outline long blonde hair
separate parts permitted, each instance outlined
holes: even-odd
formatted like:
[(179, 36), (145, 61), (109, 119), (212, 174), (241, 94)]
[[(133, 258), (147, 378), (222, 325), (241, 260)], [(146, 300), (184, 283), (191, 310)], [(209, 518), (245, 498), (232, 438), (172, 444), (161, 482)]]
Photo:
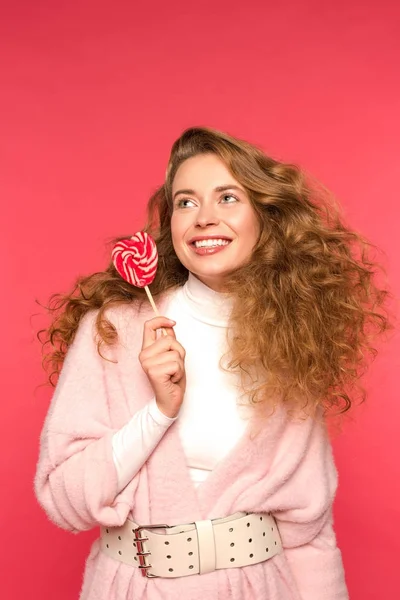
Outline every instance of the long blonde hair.
[[(368, 256), (368, 250), (375, 247), (360, 234), (345, 226), (335, 203), (322, 186), (317, 185), (296, 166), (275, 160), (251, 144), (210, 128), (194, 127), (186, 130), (173, 144), (164, 182), (149, 199), (146, 230), (156, 239), (160, 263), (151, 289), (156, 298), (173, 287), (183, 285), (188, 277), (188, 271), (177, 258), (171, 239), (172, 185), (177, 169), (188, 158), (204, 153), (213, 153), (223, 161), (248, 194), (261, 225), (261, 234), (250, 262), (231, 274), (226, 282), (227, 288), (235, 297), (229, 330), (229, 348), (227, 368), (238, 371), (247, 383), (250, 403), (272, 405), (278, 401), (313, 414), (318, 406), (338, 412), (349, 410), (357, 391), (365, 399), (366, 393), (359, 379), (378, 350), (371, 345), (375, 337), (393, 328), (387, 309), (389, 290), (379, 288), (375, 280), (376, 269), (383, 268)], [(41, 332), (50, 383), (54, 385), (69, 346), (73, 340), (81, 319), (89, 310), (97, 309), (97, 327), (100, 346), (117, 342), (116, 330), (105, 314), (111, 305), (144, 301), (144, 291), (123, 281), (111, 262), (105, 270), (79, 279), (72, 293), (54, 295), (48, 306), (54, 318), (49, 328)]]

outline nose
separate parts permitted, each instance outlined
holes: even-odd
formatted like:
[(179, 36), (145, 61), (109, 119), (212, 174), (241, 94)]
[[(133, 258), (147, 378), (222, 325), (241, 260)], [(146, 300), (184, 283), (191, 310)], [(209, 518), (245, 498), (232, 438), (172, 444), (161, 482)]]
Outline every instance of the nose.
[(196, 223), (196, 227), (206, 227), (210, 225), (215, 225), (219, 224), (219, 219), (216, 214), (214, 207), (203, 204), (200, 208), (197, 214)]

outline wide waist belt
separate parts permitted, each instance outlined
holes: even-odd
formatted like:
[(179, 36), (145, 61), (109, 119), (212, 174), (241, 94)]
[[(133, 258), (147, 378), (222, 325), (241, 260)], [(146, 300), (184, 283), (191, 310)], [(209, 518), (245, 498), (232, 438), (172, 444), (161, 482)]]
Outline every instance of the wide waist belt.
[(139, 525), (129, 519), (120, 527), (101, 527), (101, 550), (109, 556), (122, 562), (140, 568), (144, 576), (172, 578), (196, 574), (203, 574), (219, 569), (246, 566), (262, 562), (274, 556), (282, 551), (281, 539), (274, 517), (267, 513), (249, 513), (240, 512), (227, 517), (172, 526), (166, 525)]

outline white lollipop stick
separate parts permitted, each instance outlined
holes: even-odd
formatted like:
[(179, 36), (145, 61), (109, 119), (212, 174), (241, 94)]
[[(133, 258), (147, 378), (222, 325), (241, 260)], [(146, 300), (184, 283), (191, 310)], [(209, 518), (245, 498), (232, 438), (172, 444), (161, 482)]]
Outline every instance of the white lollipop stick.
[(156, 316), (160, 316), (159, 312), (157, 308), (151, 293), (147, 285), (144, 288), (146, 292), (151, 305), (156, 315)]
[[(160, 315), (148, 286), (145, 286), (144, 288), (145, 290), (151, 305), (157, 317), (158, 316), (159, 318)], [(166, 336), (168, 335), (165, 329), (163, 328), (161, 329), (163, 335)]]

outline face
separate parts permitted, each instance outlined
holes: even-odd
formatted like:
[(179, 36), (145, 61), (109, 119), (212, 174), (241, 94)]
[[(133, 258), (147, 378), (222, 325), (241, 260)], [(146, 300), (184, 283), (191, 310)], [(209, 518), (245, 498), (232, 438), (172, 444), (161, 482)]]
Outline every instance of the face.
[(182, 264), (205, 284), (216, 291), (224, 291), (224, 277), (247, 261), (258, 239), (260, 229), (258, 220), (247, 193), (241, 184), (236, 180), (222, 161), (215, 154), (203, 154), (188, 159), (181, 164), (175, 176), (172, 187), (173, 207), (171, 222), (172, 239), (175, 251)]

